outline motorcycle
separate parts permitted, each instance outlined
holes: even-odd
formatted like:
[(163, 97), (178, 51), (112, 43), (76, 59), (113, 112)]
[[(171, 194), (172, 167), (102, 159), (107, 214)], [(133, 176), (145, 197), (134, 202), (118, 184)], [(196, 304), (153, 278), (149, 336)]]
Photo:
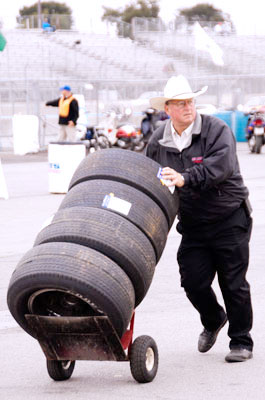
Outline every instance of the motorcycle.
[(246, 137), (251, 153), (255, 153), (259, 154), (261, 151), (262, 145), (264, 145), (265, 143), (265, 108), (264, 110), (260, 110), (255, 112), (249, 117), (246, 130)]
[(101, 122), (101, 130), (108, 139), (110, 146), (115, 146), (117, 143), (117, 139), (116, 135), (117, 129), (117, 125), (119, 121), (121, 115), (117, 113), (116, 110), (110, 110), (104, 114), (104, 118)]
[(75, 97), (78, 101), (79, 109), (79, 117), (77, 121), (76, 128), (76, 139), (82, 141), (86, 144), (87, 153), (91, 153), (95, 151), (111, 147), (111, 145), (108, 139), (105, 134), (104, 130), (97, 126), (90, 126), (89, 121), (89, 113), (86, 109), (85, 104), (85, 100), (83, 95), (75, 95)]
[(135, 151), (142, 151), (145, 146), (141, 132), (129, 121), (131, 116), (131, 109), (126, 108), (125, 110), (121, 110), (121, 108), (117, 107), (112, 107), (109, 111), (105, 113), (105, 117), (101, 122), (102, 129), (105, 135), (108, 139), (111, 145), (117, 147), (124, 149), (129, 149)]
[(86, 145), (87, 153), (92, 153), (98, 150), (99, 150), (111, 147), (111, 144), (105, 134), (102, 128), (95, 126), (87, 126), (85, 130), (79, 131), (79, 140), (81, 140)]
[(167, 114), (165, 112), (161, 111), (156, 111), (156, 110), (152, 108), (148, 108), (143, 112), (144, 116), (144, 117), (141, 122), (141, 132), (143, 135), (145, 144), (147, 144), (154, 131), (163, 123), (163, 121), (169, 118)]
[(88, 150), (88, 153), (92, 153), (98, 150), (99, 150), (111, 147), (111, 145), (108, 139), (105, 135), (103, 130), (99, 127), (95, 127), (91, 126), (93, 127), (88, 127), (87, 130), (84, 140), (86, 141), (86, 146)]
[(132, 125), (130, 124), (124, 124), (126, 125), (122, 125), (118, 128), (116, 133), (117, 141), (116, 145), (121, 148), (124, 149), (128, 149), (139, 152), (143, 150), (145, 146), (144, 138), (143, 134)]
[(141, 126), (140, 128), (143, 135), (144, 141), (147, 144), (154, 131), (156, 127), (155, 128), (155, 123), (157, 119), (156, 116), (156, 111), (152, 108), (148, 108), (143, 112), (144, 116), (144, 117), (141, 122)]

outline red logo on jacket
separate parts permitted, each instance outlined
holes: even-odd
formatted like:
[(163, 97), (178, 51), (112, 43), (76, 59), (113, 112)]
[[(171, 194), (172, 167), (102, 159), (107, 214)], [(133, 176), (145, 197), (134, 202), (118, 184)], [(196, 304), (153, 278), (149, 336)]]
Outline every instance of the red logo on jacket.
[(203, 157), (201, 156), (197, 157), (192, 157), (192, 162), (195, 163), (202, 163), (203, 161)]

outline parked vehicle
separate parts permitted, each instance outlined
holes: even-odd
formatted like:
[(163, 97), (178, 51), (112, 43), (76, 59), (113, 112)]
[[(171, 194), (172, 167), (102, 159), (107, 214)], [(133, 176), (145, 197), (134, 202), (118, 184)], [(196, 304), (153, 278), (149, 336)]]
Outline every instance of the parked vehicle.
[(85, 142), (88, 153), (91, 153), (95, 151), (111, 147), (111, 143), (110, 143), (108, 138), (105, 134), (103, 129), (99, 127), (93, 126), (89, 127), (87, 127), (86, 133), (85, 133), (81, 139), (81, 140)]
[(265, 107), (257, 112), (250, 114), (250, 116), (248, 120), (246, 131), (246, 137), (251, 152), (259, 154), (261, 151), (262, 145), (264, 145), (265, 143)]
[(143, 140), (143, 136), (140, 131), (140, 129), (137, 129), (130, 121), (131, 109), (112, 108), (110, 111), (105, 113), (105, 117), (101, 122), (101, 129), (104, 134), (108, 139), (111, 146), (118, 147), (122, 149), (128, 149), (136, 151), (142, 151), (145, 146), (145, 142)]
[(148, 108), (143, 112), (144, 116), (144, 117), (141, 122), (141, 132), (143, 135), (145, 144), (147, 144), (154, 131), (156, 130), (163, 121), (169, 118), (167, 114), (163, 111), (156, 111), (156, 110), (152, 108)]
[(117, 142), (116, 131), (117, 133), (117, 127), (120, 122), (121, 116), (121, 114), (117, 111), (119, 110), (112, 109), (111, 110), (105, 113), (104, 112), (104, 117), (101, 122), (100, 124), (101, 130), (108, 139), (111, 146), (115, 146)]
[(86, 108), (84, 96), (82, 95), (75, 95), (75, 97), (78, 101), (79, 109), (79, 117), (77, 121), (76, 128), (76, 139), (81, 140), (85, 142), (89, 154), (97, 150), (112, 147), (104, 131), (101, 127), (95, 126), (91, 126), (91, 123), (89, 121), (88, 114), (89, 114)]
[(98, 131), (105, 135), (108, 139), (110, 144), (110, 146), (115, 146), (117, 143), (117, 136), (116, 138), (117, 129), (121, 126), (125, 124), (126, 124), (130, 117), (131, 113), (131, 109), (123, 108), (117, 106), (112, 106), (109, 110), (103, 113), (103, 117), (100, 122), (100, 125), (97, 127)]
[(146, 143), (144, 142), (144, 138), (143, 134), (132, 125), (130, 124), (127, 124), (123, 125), (118, 128), (116, 133), (117, 141), (116, 145), (120, 148), (125, 149), (129, 149), (135, 151), (142, 151), (144, 148)]
[(152, 135), (155, 129), (156, 129), (157, 113), (153, 108), (148, 108), (143, 112), (144, 116), (144, 117), (141, 122), (141, 133), (143, 134), (144, 142), (147, 143)]

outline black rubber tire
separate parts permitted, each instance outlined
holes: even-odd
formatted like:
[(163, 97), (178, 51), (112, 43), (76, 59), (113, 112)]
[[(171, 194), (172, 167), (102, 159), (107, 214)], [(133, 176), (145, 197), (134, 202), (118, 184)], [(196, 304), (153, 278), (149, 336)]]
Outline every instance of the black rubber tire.
[(255, 137), (251, 136), (252, 137), (248, 138), (248, 143), (249, 149), (251, 153), (255, 153)]
[(141, 152), (143, 151), (145, 147), (145, 144), (142, 140), (140, 143), (134, 146), (133, 150), (137, 152)]
[(44, 228), (38, 235), (35, 241), (35, 246), (42, 243), (55, 242), (66, 242), (75, 243), (95, 249), (111, 259), (122, 268), (132, 282), (135, 292), (135, 304), (136, 306), (141, 302), (150, 286), (155, 269), (156, 259), (153, 247), (147, 237), (136, 227), (124, 218), (117, 214), (101, 209), (86, 207), (73, 207), (61, 210), (56, 213), (51, 224)]
[[(46, 307), (42, 313), (30, 310), (29, 301), (31, 296), (38, 291), (51, 289), (55, 292), (69, 293), (84, 302), (88, 308), (93, 309), (93, 315), (108, 315), (120, 338), (126, 329), (131, 318), (135, 303), (134, 289), (129, 279), (119, 266), (102, 254), (92, 249), (77, 244), (56, 242), (39, 245), (28, 251), (21, 260), (13, 274), (10, 281), (7, 296), (7, 301), (10, 312), (21, 327), (26, 331), (34, 336), (24, 314), (34, 313), (42, 315), (55, 315), (47, 312)], [(72, 314), (60, 312), (59, 315), (70, 315)]]
[(68, 380), (72, 375), (75, 365), (75, 361), (63, 361), (51, 360), (47, 360), (47, 370), (49, 375), (53, 380), (58, 381)]
[(145, 147), (146, 143), (144, 140), (143, 135), (141, 135), (141, 138), (137, 138), (135, 141), (133, 140), (132, 139), (133, 143), (133, 150), (137, 152), (142, 152)]
[(152, 381), (155, 377), (157, 373), (159, 359), (157, 346), (153, 338), (146, 335), (142, 335), (135, 339), (130, 349), (129, 355), (130, 363), (130, 367), (132, 375), (135, 380), (140, 383), (147, 383)]
[(255, 149), (256, 154), (260, 154), (263, 143), (263, 137), (261, 136), (256, 136), (256, 140)]
[(117, 142), (117, 146), (121, 149), (130, 149), (131, 147), (131, 143), (128, 139), (128, 141), (122, 139), (118, 139)]
[(111, 145), (107, 137), (103, 134), (98, 134), (98, 145), (100, 149), (104, 149), (112, 147), (111, 146)]
[(67, 193), (60, 206), (59, 210), (67, 208), (84, 206), (88, 207), (103, 208), (103, 202), (105, 196), (113, 193), (118, 198), (126, 201), (132, 204), (129, 212), (126, 216), (125, 214), (109, 208), (104, 208), (109, 211), (114, 212), (122, 216), (131, 222), (144, 232), (152, 244), (156, 253), (156, 261), (158, 262), (164, 249), (166, 243), (168, 231), (168, 224), (165, 216), (160, 207), (149, 197), (147, 195), (132, 187), (123, 183), (107, 180), (96, 180), (85, 181), (75, 186)]
[(102, 151), (91, 154), (81, 161), (72, 178), (69, 186), (69, 190), (77, 184), (87, 180), (96, 179), (103, 179), (114, 180), (125, 183), (134, 187), (148, 195), (157, 203), (164, 213), (171, 228), (178, 210), (179, 200), (177, 189), (173, 195), (165, 185), (162, 185), (157, 176), (160, 166), (159, 164), (142, 154), (131, 151), (124, 151), (120, 149), (109, 148)]

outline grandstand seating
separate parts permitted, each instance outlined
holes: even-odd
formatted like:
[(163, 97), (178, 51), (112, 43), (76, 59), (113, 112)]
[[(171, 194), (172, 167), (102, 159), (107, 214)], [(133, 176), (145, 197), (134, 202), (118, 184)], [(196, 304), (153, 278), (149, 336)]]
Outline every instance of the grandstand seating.
[[(189, 67), (189, 71), (193, 76), (200, 75), (210, 75), (214, 74), (225, 75), (252, 75), (264, 74), (264, 64), (265, 60), (264, 45), (264, 36), (237, 36), (236, 34), (224, 35), (220, 35), (210, 34), (212, 38), (220, 47), (223, 51), (224, 66), (220, 68), (219, 66), (214, 65), (208, 53), (203, 51), (196, 51), (194, 44), (194, 39), (192, 35), (184, 34), (177, 31), (171, 31), (167, 32), (140, 32), (139, 37), (153, 49), (168, 54), (178, 59), (180, 55)], [(196, 56), (196, 64), (194, 61)]]
[[(141, 93), (153, 90), (161, 91), (168, 77), (181, 73), (187, 75), (195, 89), (204, 85), (210, 86), (203, 100), (217, 106), (231, 107), (244, 102), (244, 96), (265, 92), (264, 57), (264, 37), (250, 36), (243, 37), (232, 34), (226, 36), (210, 34), (224, 51), (224, 67), (214, 65), (209, 54), (195, 49), (193, 35), (175, 30), (155, 31), (140, 31), (135, 33), (135, 40), (105, 34), (83, 33), (76, 31), (57, 31), (45, 34), (41, 29), (16, 29), (2, 32), (8, 41), (4, 51), (0, 53), (1, 82), (0, 97), (0, 107), (1, 121), (0, 134), (10, 132), (10, 119), (15, 112), (39, 115), (46, 115), (45, 101), (57, 97), (59, 85), (70, 84), (75, 93), (84, 93), (86, 97), (87, 107), (91, 114), (98, 120), (100, 102), (104, 102), (105, 108), (117, 99), (122, 102), (128, 99), (137, 99)], [(56, 124), (57, 110), (48, 111)], [(89, 83), (93, 90), (85, 90)]]
[(195, 51), (193, 35), (182, 34), (177, 31), (153, 32), (139, 32), (135, 41), (128, 39), (110, 36), (103, 34), (81, 33), (74, 31), (57, 31), (53, 33), (44, 33), (40, 30), (31, 30), (17, 29), (5, 33), (7, 44), (6, 50), (1, 54), (0, 63), (2, 78), (36, 79), (65, 77), (78, 78), (92, 80), (118, 80), (165, 79), (172, 74), (176, 74), (184, 71), (188, 75), (207, 75), (215, 73), (228, 74), (263, 74), (264, 42), (264, 37), (239, 37), (235, 35), (223, 36), (215, 36), (214, 39), (224, 51), (224, 57), (225, 65), (221, 69), (213, 64), (207, 52)]
[[(81, 33), (73, 31), (57, 31), (53, 33), (45, 33), (37, 29), (33, 30), (17, 29), (4, 33), (7, 40), (6, 50), (1, 54), (0, 63), (2, 78), (13, 79), (36, 79), (66, 77), (94, 80), (109, 80), (166, 79), (171, 72), (177, 73), (190, 67), (185, 60), (172, 54), (158, 54), (156, 49), (150, 48), (150, 44), (144, 45), (140, 42), (101, 34)], [(174, 65), (170, 72), (165, 67)]]

